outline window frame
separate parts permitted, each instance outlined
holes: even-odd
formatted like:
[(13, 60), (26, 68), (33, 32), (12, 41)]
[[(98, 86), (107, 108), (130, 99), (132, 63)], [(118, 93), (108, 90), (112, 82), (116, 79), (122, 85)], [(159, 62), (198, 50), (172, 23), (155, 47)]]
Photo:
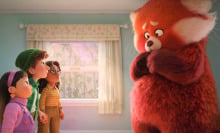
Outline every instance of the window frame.
[[(60, 99), (62, 106), (68, 107), (69, 106), (98, 106), (98, 97), (96, 98), (60, 98)], [(68, 66), (61, 66), (61, 70), (67, 72), (71, 72), (71, 68), (72, 69), (74, 69), (72, 72), (76, 72), (79, 71), (75, 69), (81, 69), (80, 68), (86, 69), (84, 68), (87, 68), (83, 66), (81, 67), (72, 66), (74, 67)], [(62, 43), (80, 43), (77, 41), (58, 41), (60, 42), (54, 41), (50, 41), (45, 44), (45, 45), (51, 45), (51, 43), (59, 43), (61, 45), (66, 45)], [(93, 41), (87, 41), (83, 42), (79, 42), (82, 43), (93, 43), (95, 42)], [(95, 67), (93, 65), (92, 68), (88, 71), (96, 71)], [(98, 41), (94, 43), (97, 43), (97, 46), (100, 45), (101, 42), (98, 42)], [(98, 68), (97, 71), (98, 73)], [(45, 46), (47, 47), (49, 46)]]

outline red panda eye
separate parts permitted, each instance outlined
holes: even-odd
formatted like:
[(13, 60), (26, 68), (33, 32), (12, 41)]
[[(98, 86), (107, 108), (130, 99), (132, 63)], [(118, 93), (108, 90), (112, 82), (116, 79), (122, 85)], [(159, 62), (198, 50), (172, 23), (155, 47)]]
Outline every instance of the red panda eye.
[(151, 38), (150, 37), (149, 33), (147, 32), (145, 32), (144, 37), (147, 39)]
[(161, 29), (157, 29), (155, 32), (155, 36), (159, 37), (163, 35), (163, 30)]

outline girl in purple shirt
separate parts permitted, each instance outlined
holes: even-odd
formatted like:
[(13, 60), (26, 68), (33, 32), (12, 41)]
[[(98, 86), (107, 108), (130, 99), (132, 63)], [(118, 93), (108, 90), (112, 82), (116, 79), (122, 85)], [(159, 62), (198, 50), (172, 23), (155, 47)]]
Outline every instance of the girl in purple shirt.
[(30, 84), (29, 86), (28, 76), (26, 72), (22, 71), (10, 71), (12, 72), (7, 72), (1, 77), (0, 82), (0, 132), (3, 133), (33, 133), (34, 131), (34, 122), (32, 117), (26, 107), (27, 102), (27, 98), (32, 94), (32, 88)]

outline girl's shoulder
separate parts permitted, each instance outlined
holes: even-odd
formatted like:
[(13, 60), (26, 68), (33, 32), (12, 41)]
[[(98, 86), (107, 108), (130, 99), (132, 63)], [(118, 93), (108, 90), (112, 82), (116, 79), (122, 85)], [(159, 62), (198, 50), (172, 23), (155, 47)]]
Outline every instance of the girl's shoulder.
[(6, 106), (4, 112), (4, 118), (9, 119), (7, 118), (13, 119), (17, 119), (17, 117), (19, 117), (23, 114), (24, 110), (20, 107), (22, 106), (17, 103), (13, 103), (9, 102)]
[(16, 111), (14, 110), (20, 110), (21, 108), (19, 104), (14, 102), (9, 102), (6, 106), (6, 108), (4, 109), (12, 110)]
[(14, 103), (10, 102), (6, 105), (5, 110), (5, 112), (11, 113), (9, 112), (13, 113), (17, 114), (15, 113), (19, 113), (23, 112), (23, 110), (21, 106), (21, 105), (18, 104), (18, 103)]

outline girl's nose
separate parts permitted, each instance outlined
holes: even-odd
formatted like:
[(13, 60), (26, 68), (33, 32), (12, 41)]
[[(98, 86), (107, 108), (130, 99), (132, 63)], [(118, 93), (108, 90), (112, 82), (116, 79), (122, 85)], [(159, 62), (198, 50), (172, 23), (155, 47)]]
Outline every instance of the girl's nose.
[(60, 72), (55, 73), (59, 76), (60, 76)]

